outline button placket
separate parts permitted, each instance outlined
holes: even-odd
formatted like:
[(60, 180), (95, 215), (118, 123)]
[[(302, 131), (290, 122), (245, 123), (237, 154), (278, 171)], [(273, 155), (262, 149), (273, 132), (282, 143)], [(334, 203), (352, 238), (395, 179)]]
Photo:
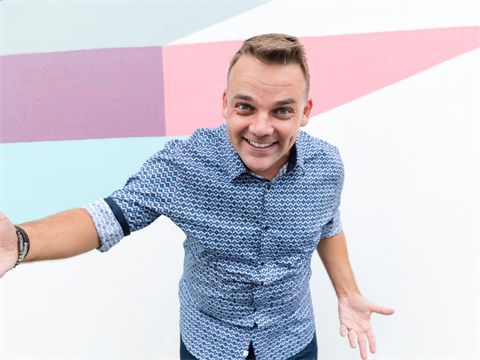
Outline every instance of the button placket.
[[(263, 238), (262, 247), (263, 247), (268, 240), (268, 232), (271, 227), (267, 224), (268, 220), (268, 210), (267, 206), (269, 197), (270, 197), (268, 192), (271, 188), (271, 182), (267, 182), (265, 186), (264, 197), (264, 213), (263, 233), (262, 240)], [(259, 281), (259, 286), (263, 288), (265, 280), (265, 262), (262, 260), (266, 258), (262, 248), (259, 254), (261, 259), (259, 271), (260, 275)]]
[[(262, 298), (265, 294), (263, 287), (266, 279), (265, 274), (266, 269), (265, 266), (265, 243), (268, 242), (268, 233), (267, 233), (270, 228), (267, 224), (268, 220), (268, 206), (270, 197), (268, 192), (271, 188), (270, 182), (263, 185), (263, 210), (261, 226), (261, 241), (259, 249), (258, 258), (258, 272), (256, 292), (256, 297), (259, 297), (260, 303), (262, 300)], [(256, 305), (259, 305), (255, 302), (253, 312), (254, 318), (258, 320), (258, 313)]]
[[(270, 182), (266, 182), (268, 183), (262, 185), (264, 190), (263, 193), (263, 210), (261, 226), (261, 240), (259, 248), (258, 256), (261, 260), (263, 258), (264, 248), (263, 250), (265, 243), (267, 234), (266, 233), (269, 229), (269, 225), (266, 224), (268, 210), (267, 209), (268, 197), (267, 190), (270, 189)], [(260, 269), (260, 275), (262, 270), (263, 269)]]

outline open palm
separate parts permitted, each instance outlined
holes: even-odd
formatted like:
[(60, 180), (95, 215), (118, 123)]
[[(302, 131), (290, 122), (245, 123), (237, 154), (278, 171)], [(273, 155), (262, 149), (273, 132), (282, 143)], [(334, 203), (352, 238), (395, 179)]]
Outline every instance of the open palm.
[(360, 349), (360, 354), (362, 359), (367, 359), (367, 349), (365, 336), (367, 337), (371, 353), (376, 353), (376, 342), (374, 333), (370, 321), (371, 314), (374, 312), (385, 315), (389, 315), (394, 313), (394, 309), (385, 308), (377, 305), (369, 301), (359, 294), (354, 294), (347, 296), (339, 297), (339, 314), (341, 326), (340, 328), (340, 332), (343, 337), (348, 333), (349, 342), (352, 348), (356, 348), (356, 336)]

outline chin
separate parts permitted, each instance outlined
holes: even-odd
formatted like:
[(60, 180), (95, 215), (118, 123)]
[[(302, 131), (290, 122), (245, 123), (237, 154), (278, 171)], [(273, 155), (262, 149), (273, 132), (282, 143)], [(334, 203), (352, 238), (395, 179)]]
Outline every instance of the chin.
[(263, 172), (268, 171), (268, 170), (271, 166), (272, 165), (255, 164), (248, 164), (250, 165), (246, 165), (246, 166), (250, 171), (255, 173), (259, 172)]

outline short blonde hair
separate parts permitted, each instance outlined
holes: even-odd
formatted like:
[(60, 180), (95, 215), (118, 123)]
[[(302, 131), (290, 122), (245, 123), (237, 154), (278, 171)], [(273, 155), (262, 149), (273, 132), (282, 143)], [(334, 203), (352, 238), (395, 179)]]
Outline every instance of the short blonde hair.
[(241, 56), (251, 56), (267, 64), (276, 64), (283, 65), (296, 64), (300, 65), (305, 78), (305, 86), (304, 90), (306, 99), (308, 98), (310, 83), (310, 75), (304, 48), (297, 37), (283, 34), (271, 33), (273, 34), (264, 34), (247, 39), (231, 60), (227, 76), (227, 88), (229, 83), (232, 68)]

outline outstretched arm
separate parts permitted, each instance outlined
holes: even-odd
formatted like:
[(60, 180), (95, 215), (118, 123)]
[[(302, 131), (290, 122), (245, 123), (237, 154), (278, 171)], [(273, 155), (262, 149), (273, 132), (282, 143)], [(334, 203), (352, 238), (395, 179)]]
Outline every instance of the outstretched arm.
[(356, 348), (356, 339), (358, 342), (362, 359), (367, 359), (367, 350), (365, 334), (368, 340), (371, 353), (376, 353), (376, 345), (375, 336), (370, 321), (371, 314), (374, 312), (385, 315), (393, 314), (394, 310), (376, 305), (361, 296), (357, 287), (349, 261), (345, 237), (342, 230), (338, 235), (321, 240), (317, 246), (317, 251), (325, 267), (333, 285), (339, 301), (340, 332), (343, 337), (347, 332), (351, 348)]
[[(100, 241), (92, 219), (86, 210), (82, 209), (72, 209), (37, 221), (25, 223), (19, 225), (27, 234), (30, 240), (30, 248), (28, 253), (23, 262), (32, 261), (58, 259), (67, 258), (87, 252), (100, 246)], [(13, 225), (4, 214), (0, 212), (0, 277), (13, 268), (18, 258), (18, 242), (15, 230)]]

